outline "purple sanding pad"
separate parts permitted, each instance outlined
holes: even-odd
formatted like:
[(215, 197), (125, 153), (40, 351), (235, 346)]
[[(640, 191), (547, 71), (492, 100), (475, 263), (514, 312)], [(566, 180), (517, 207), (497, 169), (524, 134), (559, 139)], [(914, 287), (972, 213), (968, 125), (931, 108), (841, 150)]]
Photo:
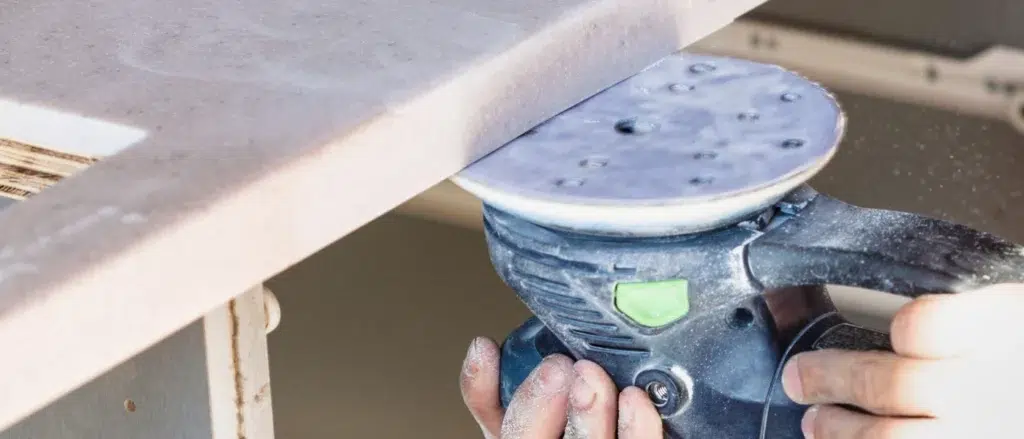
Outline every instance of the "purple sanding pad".
[(452, 180), (490, 204), (547, 225), (587, 232), (620, 235), (657, 235), (698, 232), (736, 221), (777, 201), (789, 191), (810, 179), (834, 154), (845, 129), (844, 114), (831, 94), (817, 84), (777, 66), (730, 58), (680, 53), (666, 58), (638, 74), (603, 91), (551, 119), (466, 168)]

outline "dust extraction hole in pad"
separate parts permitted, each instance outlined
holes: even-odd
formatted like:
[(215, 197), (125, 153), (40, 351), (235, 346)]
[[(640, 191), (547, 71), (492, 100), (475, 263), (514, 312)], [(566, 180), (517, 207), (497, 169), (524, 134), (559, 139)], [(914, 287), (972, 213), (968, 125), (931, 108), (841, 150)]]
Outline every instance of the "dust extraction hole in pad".
[(737, 59), (680, 53), (666, 58), (635, 75), (570, 108), (476, 162), (454, 177), (452, 181), (493, 207), (549, 227), (589, 234), (643, 237), (702, 232), (744, 220), (771, 205), (815, 175), (832, 157), (844, 132), (845, 116), (833, 96), (819, 85), (780, 67)]

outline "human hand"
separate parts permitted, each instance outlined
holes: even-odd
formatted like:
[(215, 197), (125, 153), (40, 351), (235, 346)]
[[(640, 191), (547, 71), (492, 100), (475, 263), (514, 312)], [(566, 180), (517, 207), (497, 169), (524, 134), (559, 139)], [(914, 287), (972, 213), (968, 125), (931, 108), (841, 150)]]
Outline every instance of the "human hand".
[(569, 439), (663, 439), (662, 420), (645, 392), (635, 387), (627, 388), (620, 393), (606, 372), (596, 364), (588, 361), (574, 362), (566, 356), (557, 355), (546, 358), (531, 374), (518, 389), (506, 412), (501, 406), (499, 392), (499, 368), (500, 350), (494, 342), (485, 338), (478, 338), (471, 344), (461, 372), (460, 385), (464, 401), (481, 428), (486, 439), (557, 439), (563, 437)]
[[(783, 371), (783, 387), (790, 398), (800, 403), (812, 405), (803, 419), (804, 436), (813, 439), (909, 439), (1007, 437), (1020, 435), (1018, 417), (1024, 410), (1024, 380), (1020, 377), (1024, 362), (1024, 337), (1020, 325), (1024, 316), (1024, 285), (1001, 285), (969, 293), (920, 297), (899, 310), (890, 326), (894, 352), (854, 352), (830, 350), (803, 353), (792, 358)], [(842, 408), (838, 404), (854, 406), (868, 413), (860, 413)]]

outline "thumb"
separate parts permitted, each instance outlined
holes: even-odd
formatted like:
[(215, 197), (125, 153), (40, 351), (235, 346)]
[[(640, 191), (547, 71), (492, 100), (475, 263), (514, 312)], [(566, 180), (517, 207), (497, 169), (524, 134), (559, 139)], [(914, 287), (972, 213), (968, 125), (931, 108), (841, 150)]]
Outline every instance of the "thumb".
[(464, 402), (472, 415), (482, 430), (485, 439), (493, 439), (499, 437), (504, 411), (500, 404), (499, 383), (499, 375), (500, 349), (495, 342), (487, 338), (479, 337), (472, 342), (465, 358), (460, 379), (460, 386)]
[(1021, 347), (1022, 339), (1019, 334), (1019, 323), (1024, 312), (1024, 284), (1003, 284), (961, 294), (923, 296), (907, 304), (895, 314), (891, 327), (891, 336), (894, 350), (898, 353), (907, 356), (930, 359), (939, 359), (970, 356), (987, 356), (1000, 355)]

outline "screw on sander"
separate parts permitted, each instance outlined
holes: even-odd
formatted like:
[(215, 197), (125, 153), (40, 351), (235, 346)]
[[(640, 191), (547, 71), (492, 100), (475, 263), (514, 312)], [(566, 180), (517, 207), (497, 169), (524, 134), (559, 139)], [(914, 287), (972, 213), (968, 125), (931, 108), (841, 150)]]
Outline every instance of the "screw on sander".
[(956, 293), (986, 283), (1024, 281), (1024, 248), (991, 235), (954, 224), (911, 214), (854, 207), (815, 191), (805, 184), (834, 156), (845, 128), (845, 118), (833, 96), (815, 83), (778, 67), (743, 60), (678, 53), (570, 108), (464, 170), (452, 180), (483, 200), (485, 232), (492, 263), (503, 280), (535, 315), (509, 336), (502, 347), (501, 398), (507, 406), (519, 385), (546, 354), (560, 353), (597, 362), (620, 388), (633, 385), (645, 390), (663, 417), (667, 437), (694, 439), (802, 438), (799, 424), (805, 408), (788, 399), (775, 383), (787, 356), (820, 346), (854, 346), (891, 350), (876, 334), (860, 333), (831, 309), (786, 309), (788, 321), (807, 323), (799, 332), (780, 329), (765, 292), (782, 291), (824, 296), (823, 285), (842, 284), (912, 297), (926, 293)]

